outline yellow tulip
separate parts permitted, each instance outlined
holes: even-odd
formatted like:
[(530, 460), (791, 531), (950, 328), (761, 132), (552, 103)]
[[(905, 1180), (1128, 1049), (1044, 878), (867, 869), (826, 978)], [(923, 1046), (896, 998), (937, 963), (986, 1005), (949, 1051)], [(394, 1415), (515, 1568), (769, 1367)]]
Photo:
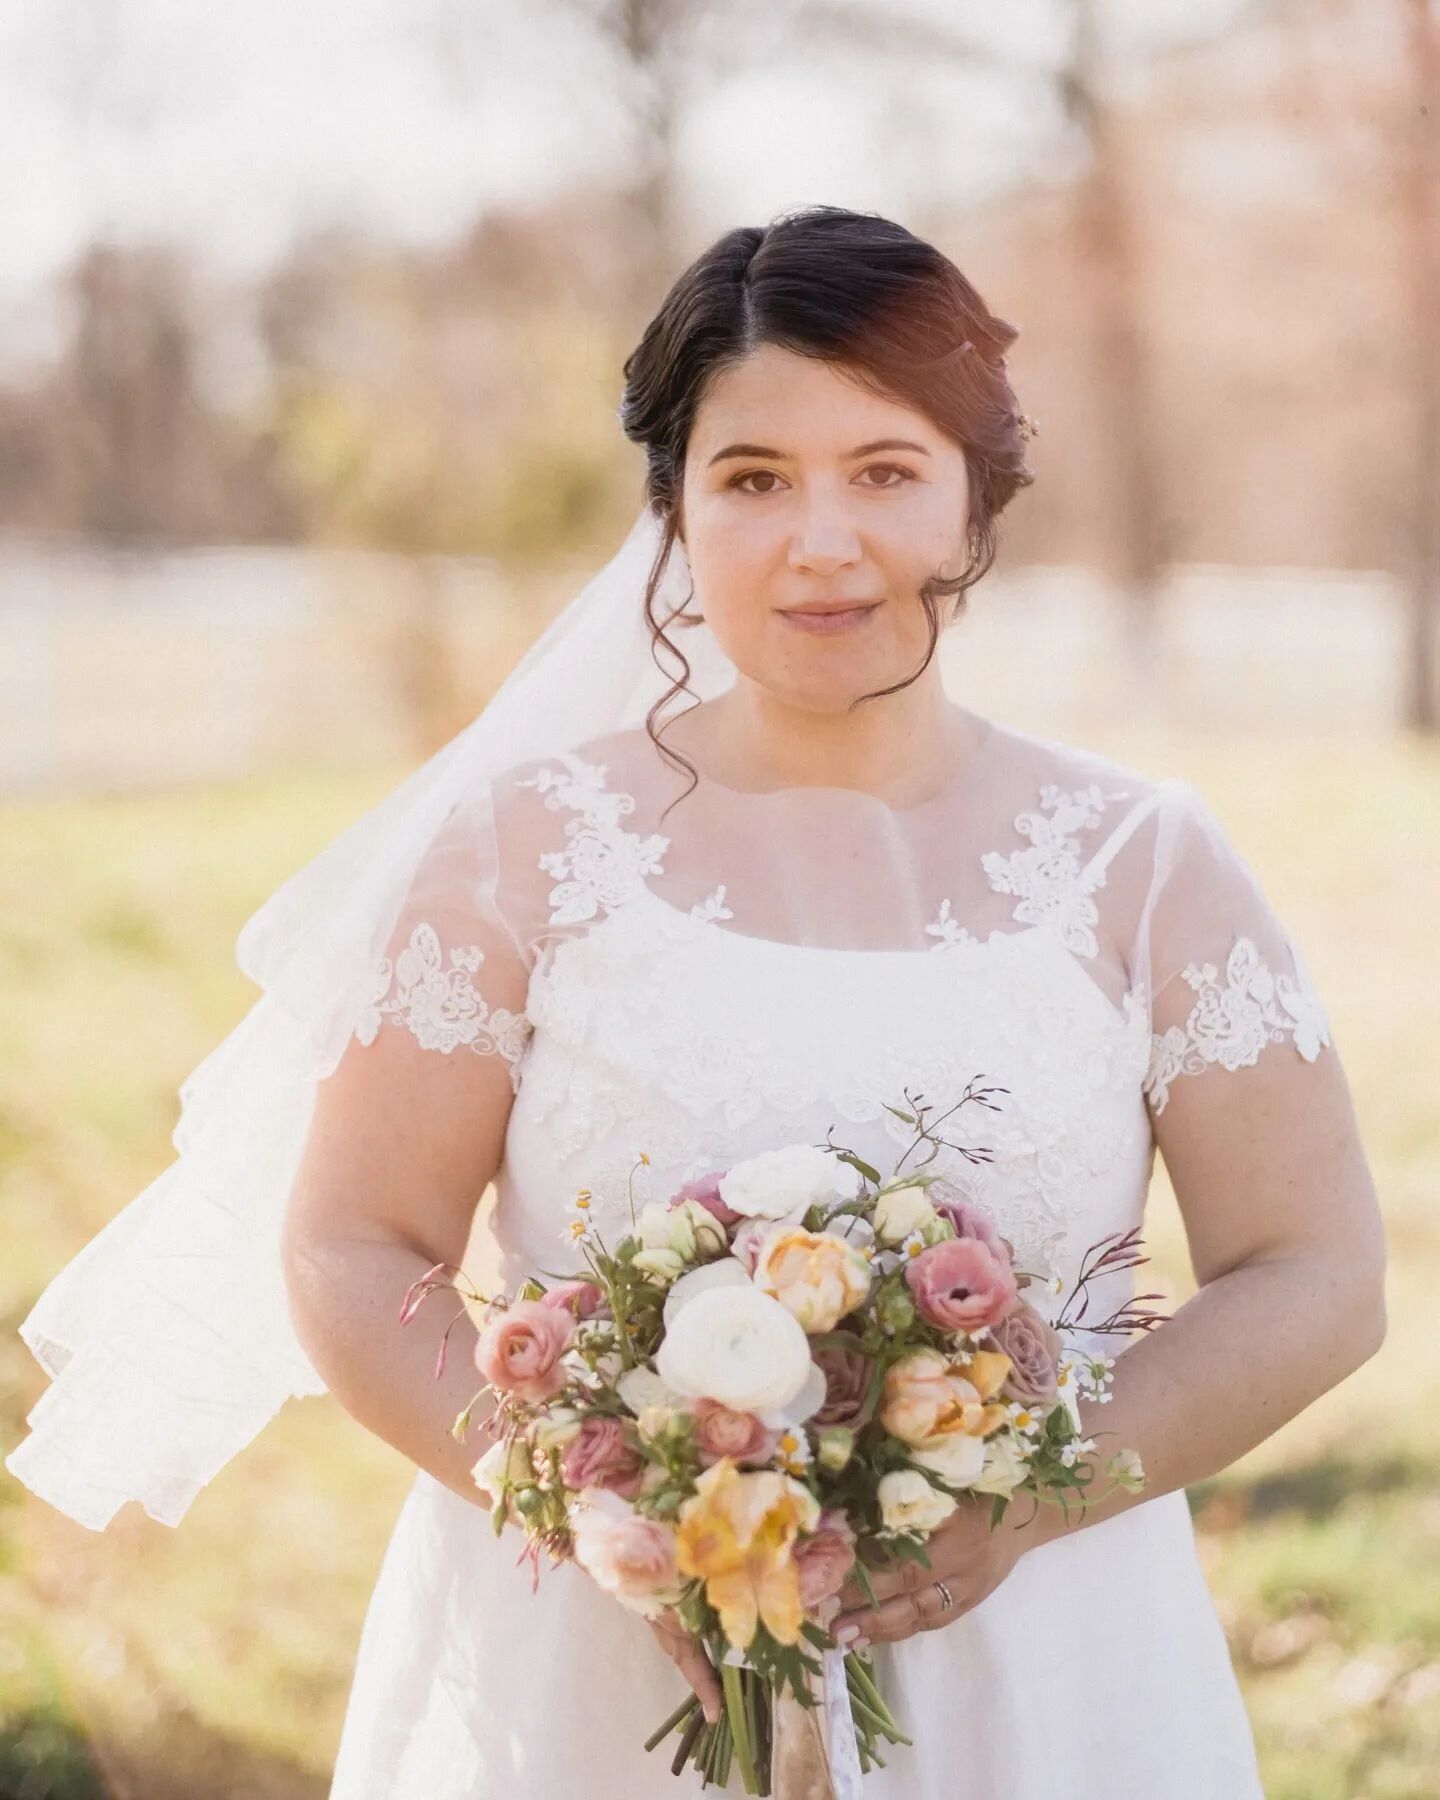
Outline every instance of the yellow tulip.
[(820, 1506), (808, 1489), (787, 1475), (774, 1470), (740, 1471), (732, 1459), (723, 1457), (696, 1477), (696, 1492), (680, 1509), (676, 1534), (677, 1565), (683, 1574), (704, 1579), (708, 1601), (715, 1609), (728, 1642), (736, 1649), (747, 1649), (761, 1620), (779, 1643), (798, 1643), (804, 1614), (791, 1548), (799, 1532), (815, 1530)]

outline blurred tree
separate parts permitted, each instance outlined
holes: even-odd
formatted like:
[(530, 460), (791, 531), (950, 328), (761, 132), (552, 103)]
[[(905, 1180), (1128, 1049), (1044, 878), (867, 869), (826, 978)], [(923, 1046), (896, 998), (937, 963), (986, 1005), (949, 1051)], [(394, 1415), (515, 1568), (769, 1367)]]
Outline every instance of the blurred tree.
[(0, 524), (87, 532), (116, 544), (153, 540), (262, 540), (293, 535), (297, 515), (265, 440), (212, 408), (198, 381), (193, 260), (179, 249), (99, 243), (86, 247), (62, 284), (62, 299), (74, 322), (69, 342), (57, 362), (30, 391), (24, 410), (10, 405), (0, 416), (0, 465), (12, 466), (17, 478), (0, 486)]
[(1072, 266), (1089, 285), (1089, 338), (1093, 348), (1094, 451), (1110, 461), (1105, 489), (1114, 512), (1111, 575), (1124, 601), (1128, 645), (1136, 678), (1131, 686), (1137, 696), (1156, 692), (1152, 678), (1159, 640), (1157, 610), (1163, 551), (1160, 449), (1152, 405), (1142, 238), (1133, 215), (1130, 174), (1111, 109), (1106, 70), (1107, 54), (1098, 0), (1072, 0), (1072, 39), (1058, 82), (1067, 114), (1083, 133), (1090, 156), (1073, 195), (1076, 251)]
[(1405, 254), (1414, 376), (1413, 538), (1408, 575), (1411, 619), (1407, 719), (1413, 728), (1434, 734), (1440, 727), (1440, 569), (1440, 20), (1430, 0), (1404, 0), (1412, 73), (1411, 92), (1404, 97), (1410, 121), (1402, 151), (1407, 241)]

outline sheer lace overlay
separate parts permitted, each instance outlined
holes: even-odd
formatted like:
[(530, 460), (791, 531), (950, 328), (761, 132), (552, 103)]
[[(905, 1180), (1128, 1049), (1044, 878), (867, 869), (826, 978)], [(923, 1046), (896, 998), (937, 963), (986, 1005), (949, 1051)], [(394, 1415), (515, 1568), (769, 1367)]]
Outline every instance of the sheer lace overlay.
[[(694, 941), (676, 918), (715, 928), (736, 921), (727, 935), (800, 949), (988, 950), (1014, 926), (1032, 926), (1055, 938), (1082, 964), (1098, 961), (1106, 869), (1149, 817), (1159, 817), (1129, 853), (1128, 885), (1149, 881), (1144, 904), (1127, 922), (1122, 898), (1109, 942), (1126, 954), (1098, 972), (1098, 985), (1132, 1017), (1143, 1008), (1153, 1025), (1141, 1088), (1159, 1115), (1177, 1078), (1216, 1066), (1232, 1071), (1254, 1064), (1264, 1046), (1288, 1040), (1309, 1061), (1330, 1041), (1328, 1019), (1300, 955), (1201, 797), (1184, 781), (1151, 782), (1109, 763), (1103, 781), (1042, 780), (967, 862), (957, 843), (935, 860), (929, 910), (911, 945), (904, 943), (905, 907), (922, 893), (915, 853), (933, 853), (944, 805), (897, 812), (870, 796), (820, 787), (749, 794), (704, 783), (676, 811), (694, 810), (677, 869), (668, 832), (630, 825), (642, 806), (637, 794), (612, 785), (606, 761), (565, 753), (509, 777), (511, 822), (524, 819), (513, 802), (526, 791), (560, 821), (549, 834), (526, 819), (519, 833), (548, 885), (512, 894), (511, 916), (501, 916), (493, 808), (481, 802), (442, 832), (427, 868), (450, 917), (407, 918), (377, 970), (374, 994), (355, 1031), (368, 1044), (385, 1017), (407, 1026), (423, 1049), (499, 1052), (511, 1065), (515, 1092), (535, 1024), (527, 1007), (492, 1004), (485, 948), (454, 919), (453, 863), (468, 856), (462, 907), (498, 933), (508, 964), (494, 979), (512, 988), (517, 955), (529, 978), (541, 942), (636, 906), (646, 1010), (654, 1019), (667, 944)], [(774, 871), (786, 862), (777, 827), (797, 819), (809, 795), (826, 827), (884, 824), (895, 921), (890, 945), (864, 944), (857, 933), (826, 945), (840, 916), (826, 894), (823, 920), (782, 906), (778, 920), (757, 916), (776, 899)], [(741, 1037), (719, 1042), (713, 1032), (691, 1035), (669, 1066), (676, 1097), (696, 1114), (717, 1106), (728, 1119), (752, 1116), (765, 1094), (783, 1111), (787, 1092), (814, 1092), (814, 1072), (797, 1088)], [(535, 1005), (560, 1033), (597, 1008), (596, 958), (622, 959), (632, 931), (609, 933), (603, 953), (569, 950), (539, 976)], [(654, 813), (679, 790), (667, 787), (657, 768), (632, 770)], [(729, 872), (691, 900), (697, 846), (706, 846), (714, 869)], [(749, 866), (757, 928), (751, 932), (734, 904)], [(1047, 743), (1020, 733), (1005, 733), (1020, 765)], [(638, 751), (633, 732), (601, 747), (633, 766)], [(982, 871), (989, 893), (1015, 902), (1002, 919), (973, 880)], [(758, 868), (748, 827), (758, 828), (770, 869)], [(1052, 744), (1069, 752), (1076, 770), (1104, 760)], [(984, 787), (969, 794), (980, 817), (988, 812)], [(710, 1052), (703, 1074), (694, 1072), (702, 1038)], [(965, 879), (954, 893), (937, 891), (958, 871)], [(672, 989), (680, 1016), (687, 1014), (682, 990)], [(884, 922), (872, 906), (868, 930)]]
[[(907, 1088), (962, 1124), (939, 1166), (998, 1217), (1030, 1265), (1054, 1274), (1095, 1216), (1100, 1185), (1138, 1154), (1148, 1175), (1151, 1129), (1180, 1076), (1253, 1065), (1264, 1047), (1287, 1040), (1309, 1061), (1330, 1038), (1326, 1018), (1295, 947), (1199, 793), (1183, 780), (1154, 780), (1090, 752), (995, 726), (942, 792), (908, 811), (858, 791), (819, 786), (747, 792), (702, 779), (692, 791), (637, 730), (514, 767), (440, 832), (390, 944), (356, 1035), (368, 1043), (386, 1016), (409, 1027), (421, 1049), (496, 1051), (509, 1061), (517, 1108), (498, 1185), (516, 1254), (550, 1254), (542, 1232), (530, 1232), (519, 1190), (538, 1172), (534, 1142), (543, 1134), (548, 1187), (590, 1186), (602, 1219), (617, 1229), (632, 1204), (747, 1152), (830, 1123), (835, 1139), (894, 1156), (913, 1134), (887, 1110)], [(988, 1113), (965, 1093), (989, 1082), (1005, 1093)]]

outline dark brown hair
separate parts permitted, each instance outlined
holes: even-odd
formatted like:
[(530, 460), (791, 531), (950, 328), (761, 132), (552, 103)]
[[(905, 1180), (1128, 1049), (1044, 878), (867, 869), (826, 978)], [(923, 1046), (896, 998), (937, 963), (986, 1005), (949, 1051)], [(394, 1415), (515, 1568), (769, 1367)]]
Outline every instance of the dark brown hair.
[(967, 594), (995, 560), (997, 518), (1017, 490), (1034, 481), (1024, 462), (1024, 443), (1035, 427), (1018, 411), (1004, 360), (1019, 331), (990, 312), (972, 285), (941, 251), (883, 216), (815, 205), (780, 215), (765, 227), (737, 227), (718, 239), (678, 277), (623, 366), (626, 385), (618, 413), (625, 434), (646, 450), (645, 499), (659, 517), (663, 533), (645, 591), (645, 614), (658, 667), (662, 648), (680, 668), (647, 716), (646, 729), (663, 756), (697, 773), (680, 753), (660, 741), (653, 720), (676, 693), (688, 690), (690, 664), (682, 649), (665, 634), (665, 624), (700, 622), (682, 608), (663, 622), (654, 617), (655, 594), (679, 532), (686, 452), (700, 400), (718, 375), (764, 343), (840, 365), (863, 386), (920, 411), (964, 450), (970, 493), (967, 567), (956, 577), (927, 579), (919, 592), (929, 625), (929, 649), (913, 675), (851, 704), (893, 692), (918, 679), (933, 657), (940, 633), (939, 598), (954, 598), (947, 624), (959, 617)]

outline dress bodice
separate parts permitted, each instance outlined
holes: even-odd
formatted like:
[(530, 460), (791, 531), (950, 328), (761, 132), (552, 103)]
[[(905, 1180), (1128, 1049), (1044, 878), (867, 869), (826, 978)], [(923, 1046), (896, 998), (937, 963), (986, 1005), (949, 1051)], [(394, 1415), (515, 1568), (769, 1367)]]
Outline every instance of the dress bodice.
[[(433, 860), (446, 871), (461, 857), (471, 917), (437, 923), (418, 900), (381, 972), (370, 1033), (391, 1013), (429, 1047), (500, 1050), (509, 1061), (514, 1089), (492, 1223), (506, 1283), (574, 1259), (560, 1250), (572, 1201), (583, 1188), (602, 1234), (621, 1235), (633, 1207), (758, 1151), (797, 1141), (850, 1147), (887, 1174), (907, 1149), (912, 1170), (930, 1154), (892, 1109), (921, 1099), (944, 1144), (930, 1165), (990, 1212), (1024, 1267), (1057, 1292), (1070, 1288), (1088, 1249), (1139, 1224), (1157, 1142), (1153, 1128), (1179, 1075), (1253, 1065), (1265, 1045), (1287, 1040), (1313, 1061), (1329, 1028), (1297, 949), (1204, 801), (1183, 779), (1153, 780), (1107, 757), (993, 726), (983, 748), (939, 795), (907, 811), (849, 789), (788, 788), (750, 795), (702, 781), (677, 812), (646, 735), (634, 731), (506, 771), (478, 819), (459, 819)], [(1095, 1283), (1093, 1299), (1116, 1306), (1132, 1294), (1122, 1269)]]
[[(944, 1138), (981, 1156), (946, 1148), (933, 1164), (991, 1211), (1025, 1267), (1054, 1276), (1065, 1266), (1067, 1249), (1138, 1221), (1153, 1145), (1141, 1089), (1150, 1050), (1147, 1014), (1134, 995), (1118, 1007), (1104, 995), (1049, 925), (940, 939), (930, 950), (855, 950), (795, 945), (720, 929), (711, 919), (676, 910), (641, 884), (589, 933), (565, 940), (532, 978), (527, 1011), (534, 1028), (508, 1132), (494, 1220), (515, 1274), (553, 1256), (560, 1203), (588, 1186), (602, 1228), (622, 1229), (630, 1201), (666, 1196), (685, 1180), (783, 1141), (845, 1144), (887, 1171), (915, 1138), (914, 1128), (885, 1109), (923, 1096)], [(556, 1197), (555, 1222), (532, 1204), (540, 1194)], [(994, 1091), (990, 1104), (965, 1098), (967, 1087)]]

